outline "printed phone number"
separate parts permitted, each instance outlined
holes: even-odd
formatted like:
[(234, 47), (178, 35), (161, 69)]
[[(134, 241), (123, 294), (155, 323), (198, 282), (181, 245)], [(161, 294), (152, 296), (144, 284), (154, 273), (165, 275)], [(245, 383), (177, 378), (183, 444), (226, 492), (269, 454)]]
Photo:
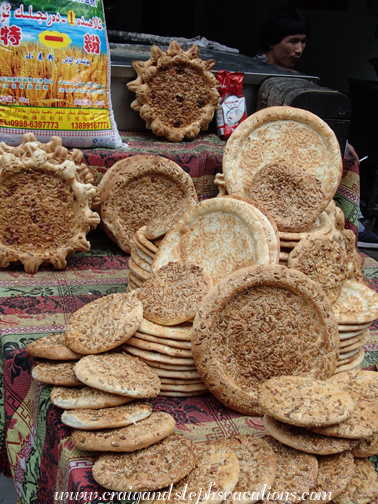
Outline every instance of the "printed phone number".
[[(27, 128), (50, 129), (63, 129), (62, 124), (60, 127), (58, 122), (54, 121), (39, 121), (17, 120), (8, 120), (0, 120), (0, 126), (16, 127), (21, 128)], [(106, 129), (110, 129), (110, 128), (107, 122), (72, 122), (70, 125), (72, 130), (87, 130)]]

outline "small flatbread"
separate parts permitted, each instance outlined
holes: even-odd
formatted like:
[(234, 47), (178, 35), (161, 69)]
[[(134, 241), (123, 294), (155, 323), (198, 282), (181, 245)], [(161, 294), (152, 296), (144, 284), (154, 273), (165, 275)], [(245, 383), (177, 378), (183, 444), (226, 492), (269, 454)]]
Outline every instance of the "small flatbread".
[[(115, 173), (100, 187), (101, 207), (100, 214), (103, 228), (107, 233), (126, 253), (130, 252), (134, 234), (147, 224), (151, 219), (164, 214), (174, 205), (188, 195), (197, 201), (197, 194), (191, 177), (176, 163), (162, 156), (148, 155), (137, 155), (118, 161), (107, 171)], [(144, 247), (156, 253), (156, 246), (150, 242), (146, 245), (146, 238), (138, 236), (138, 240)]]
[(189, 341), (183, 341), (172, 339), (154, 336), (137, 331), (134, 336), (136, 338), (155, 343), (159, 343), (165, 345), (177, 348), (179, 348), (187, 350), (191, 350), (191, 342)]
[(175, 357), (163, 354), (150, 350), (146, 350), (132, 346), (127, 344), (122, 344), (121, 348), (126, 351), (130, 354), (135, 356), (140, 357), (146, 360), (153, 361), (170, 364), (174, 364), (186, 366), (191, 366), (195, 365), (193, 358), (183, 357)]
[(135, 286), (140, 287), (142, 286), (145, 280), (137, 276), (133, 271), (129, 270), (129, 279), (133, 282)]
[(163, 326), (152, 322), (148, 320), (143, 317), (141, 321), (139, 326), (138, 331), (143, 333), (148, 334), (155, 336), (160, 336), (165, 338), (169, 338), (186, 341), (191, 341), (191, 336), (193, 324), (189, 322), (185, 322), (179, 325), (175, 326)]
[(167, 391), (178, 392), (189, 392), (202, 391), (202, 390), (206, 391), (208, 390), (206, 386), (204, 385), (202, 381), (201, 382), (194, 384), (161, 384), (161, 392)]
[(132, 257), (130, 257), (129, 262), (129, 267), (130, 271), (143, 280), (147, 280), (150, 276), (150, 272), (145, 271), (144, 269), (138, 266), (135, 262)]
[(97, 355), (89, 355), (82, 358), (75, 366), (74, 370), (75, 374), (80, 381), (86, 385), (109, 392), (136, 398), (143, 398), (156, 397), (160, 389), (160, 381), (156, 374), (143, 362), (139, 359), (125, 353), (105, 353)]
[[(303, 493), (311, 491), (314, 486), (318, 470), (318, 462), (314, 455), (300, 451), (285, 445), (269, 436), (263, 438), (273, 450), (277, 460), (277, 472), (272, 487), (269, 491), (271, 495), (276, 492), (284, 496), (286, 492), (293, 492), (296, 497), (296, 502), (300, 501)], [(283, 504), (288, 501), (284, 497), (273, 501), (263, 499), (260, 501), (266, 503), (273, 502), (279, 504)]]
[[(165, 501), (167, 504), (182, 503), (191, 503), (195, 499), (204, 504), (208, 504), (214, 502), (219, 504), (224, 500), (224, 496), (229, 492), (233, 492), (239, 479), (240, 469), (240, 465), (237, 456), (228, 447), (221, 444), (209, 443), (196, 446), (197, 456), (197, 461), (193, 470), (184, 478), (173, 486), (170, 498)], [(211, 493), (207, 491), (210, 484), (213, 484)], [(188, 488), (184, 496), (183, 492), (184, 488)], [(192, 499), (188, 498), (192, 493)]]
[(134, 246), (134, 244), (136, 248), (138, 253), (141, 251), (146, 255), (152, 259), (154, 258), (155, 254), (155, 252), (153, 252), (146, 247), (141, 243), (139, 241), (135, 233), (132, 238), (132, 241), (131, 246)]
[(144, 251), (135, 243), (132, 247), (131, 251), (135, 250), (133, 251), (146, 263), (150, 265), (152, 264), (153, 257), (152, 257), (149, 255)]
[(356, 350), (352, 350), (348, 352), (341, 353), (340, 352), (338, 361), (341, 362), (347, 363), (349, 360), (349, 362), (354, 359), (355, 359), (357, 355), (360, 351), (360, 347)]
[(189, 380), (196, 379), (200, 380), (200, 376), (197, 371), (187, 371), (169, 370), (157, 368), (151, 368), (160, 378), (162, 383), (164, 382), (164, 378), (175, 378), (183, 380)]
[(300, 241), (296, 247), (290, 253), (288, 259), (288, 266), (301, 271), (315, 281), (319, 282), (324, 291), (332, 303), (336, 301), (341, 292), (342, 286), (344, 281), (353, 276), (354, 272), (354, 266), (345, 250), (334, 241), (329, 239), (325, 236), (318, 235), (306, 238)]
[(133, 293), (128, 294), (116, 293), (99, 298), (85, 305), (80, 309), (71, 315), (66, 328), (65, 337), (66, 344), (75, 351), (82, 354), (96, 354), (108, 351), (118, 346), (128, 340), (136, 331), (139, 326), (143, 316), (143, 306)]
[(163, 412), (154, 412), (146, 418), (134, 424), (115, 429), (107, 429), (90, 431), (75, 429), (71, 436), (72, 441), (75, 447), (81, 450), (97, 451), (132, 452), (136, 450), (140, 450), (160, 441), (173, 433), (175, 426), (175, 421), (173, 417), (167, 413)]
[(199, 378), (189, 379), (185, 379), (167, 378), (161, 377), (161, 383), (164, 384), (183, 385), (190, 385), (195, 384), (202, 383), (201, 379)]
[(282, 376), (270, 379), (262, 384), (258, 397), (258, 403), (265, 413), (283, 422), (302, 427), (311, 427), (331, 425), (342, 422), (350, 417), (354, 409), (354, 402), (350, 395), (338, 386), (325, 381), (317, 380), (311, 377), (291, 376)]
[(369, 323), (355, 324), (347, 324), (349, 323), (341, 324), (339, 322), (338, 326), (338, 329), (341, 333), (354, 331), (361, 330), (368, 328), (373, 323), (371, 322), (367, 322)]
[(93, 477), (100, 485), (110, 490), (121, 492), (136, 491), (153, 491), (175, 483), (183, 478), (194, 468), (197, 456), (192, 441), (176, 434), (172, 434), (161, 441), (141, 450), (123, 454), (103, 454), (95, 462), (93, 468)]
[(378, 494), (378, 486), (377, 473), (369, 459), (365, 458), (354, 458), (354, 472), (350, 481), (346, 489), (337, 497), (332, 501), (336, 504), (345, 504), (349, 502), (353, 504), (368, 504), (374, 501)]
[(192, 319), (197, 313), (199, 304), (206, 293), (214, 286), (210, 275), (202, 266), (185, 262), (172, 262), (163, 266), (152, 274), (139, 290), (137, 295), (143, 306), (143, 316), (148, 320), (163, 325), (175, 325)]
[(97, 409), (113, 407), (128, 403), (135, 400), (131, 397), (122, 396), (117, 394), (113, 394), (90, 387), (60, 387), (56, 386), (52, 388), (50, 395), (51, 402), (55, 405), (63, 409)]
[(345, 371), (353, 370), (360, 367), (360, 366), (363, 361), (365, 356), (365, 352), (363, 348), (356, 354), (356, 355), (354, 359), (349, 362), (342, 365), (338, 365), (335, 370), (335, 374), (344, 372)]
[[(277, 469), (277, 463), (276, 458), (272, 449), (264, 440), (252, 435), (236, 435), (231, 437), (219, 440), (212, 443), (215, 446), (221, 445), (229, 448), (236, 456), (239, 462), (240, 470), (239, 479), (233, 493), (236, 497), (240, 494), (247, 497), (242, 499), (243, 504), (252, 504), (259, 499), (254, 498), (257, 494), (273, 484)], [(236, 504), (241, 501), (237, 498), (227, 497), (224, 502), (228, 504)], [(249, 498), (245, 495), (249, 492)]]
[(359, 458), (366, 458), (378, 454), (378, 432), (360, 440), (357, 444), (352, 450), (353, 456)]
[(154, 351), (171, 356), (178, 357), (192, 357), (192, 351), (187, 349), (178, 348), (158, 343), (148, 341), (134, 337), (133, 337), (128, 340), (128, 345), (138, 348)]
[(81, 386), (82, 384), (75, 375), (74, 368), (76, 362), (72, 361), (47, 361), (38, 363), (33, 367), (32, 376), (34, 379), (47, 384), (66, 386)]
[(34, 357), (36, 357), (54, 360), (76, 360), (81, 359), (82, 355), (70, 349), (66, 344), (64, 332), (60, 334), (53, 334), (38, 339), (30, 343), (26, 347), (26, 351)]
[(181, 365), (177, 364), (161, 363), (156, 361), (144, 360), (145, 363), (155, 370), (156, 369), (179, 371), (184, 371), (197, 372), (194, 364), (192, 365)]
[(131, 250), (130, 254), (133, 261), (136, 265), (144, 270), (148, 273), (150, 272), (151, 268), (151, 263), (146, 261), (140, 257), (138, 253), (135, 251), (136, 247), (132, 247)]
[(326, 455), (343, 452), (352, 448), (356, 445), (357, 441), (318, 434), (310, 431), (304, 428), (295, 426), (279, 421), (268, 415), (264, 415), (264, 426), (268, 434), (282, 443), (298, 450), (316, 455)]
[(354, 401), (355, 405), (353, 413), (349, 419), (339, 424), (326, 427), (310, 428), (315, 432), (326, 435), (351, 439), (360, 439), (371, 435), (378, 431), (378, 373), (373, 371), (368, 371), (356, 370), (352, 371), (341, 372), (331, 377), (329, 381), (349, 393)]
[(68, 410), (63, 413), (61, 419), (64, 424), (74, 428), (88, 430), (112, 428), (122, 427), (133, 424), (146, 418), (152, 414), (152, 405), (146, 402), (135, 401), (130, 404), (120, 406), (98, 409), (88, 409)]
[(168, 391), (161, 391), (158, 396), (167, 397), (191, 397), (201, 395), (208, 393), (208, 390), (200, 390), (196, 391), (190, 392)]
[(350, 452), (346, 451), (345, 452), (331, 455), (321, 456), (318, 457), (318, 472), (315, 484), (314, 494), (314, 498), (311, 497), (312, 492), (306, 502), (319, 503), (319, 495), (326, 498), (322, 498), (321, 502), (327, 503), (334, 499), (344, 492), (352, 479), (355, 467), (353, 455)]
[[(354, 338), (349, 339), (351, 340), (343, 340), (340, 344), (340, 355), (359, 348), (363, 346), (370, 341), (371, 337), (371, 334), (369, 328), (362, 333), (360, 337)], [(345, 346), (341, 346), (341, 343), (345, 343)], [(347, 346), (346, 343), (351, 343)]]
[(359, 329), (359, 330), (347, 332), (339, 332), (340, 343), (340, 347), (345, 346), (347, 346), (348, 342), (351, 341), (360, 339), (361, 335), (366, 329)]
[(348, 280), (344, 282), (340, 295), (334, 304), (333, 309), (339, 324), (359, 324), (370, 323), (378, 318), (378, 294), (373, 290), (367, 286), (353, 280)]

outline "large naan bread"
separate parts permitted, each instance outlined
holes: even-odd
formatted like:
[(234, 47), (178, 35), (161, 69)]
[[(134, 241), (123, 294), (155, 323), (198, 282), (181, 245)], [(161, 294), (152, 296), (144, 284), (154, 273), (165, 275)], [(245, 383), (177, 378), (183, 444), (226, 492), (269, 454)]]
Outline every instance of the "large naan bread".
[(259, 218), (249, 203), (231, 198), (222, 197), (206, 200), (189, 209), (176, 223), (165, 236), (156, 253), (151, 268), (152, 274), (164, 265), (170, 262), (185, 261), (202, 266), (211, 276), (214, 284), (230, 273), (243, 267), (258, 264), (268, 264), (270, 260), (269, 255), (269, 248), (264, 228)]
[(113, 165), (99, 185), (99, 193), (101, 200), (101, 223), (109, 237), (115, 241), (125, 252), (130, 253), (131, 249), (134, 244), (133, 239), (134, 233), (152, 220), (171, 212), (182, 199), (189, 198), (197, 202), (197, 194), (191, 178), (181, 167), (174, 162), (163, 157), (150, 155), (138, 155), (119, 161)]
[(179, 142), (185, 138), (192, 139), (196, 137), (201, 130), (207, 130), (217, 108), (219, 100), (219, 83), (210, 70), (215, 64), (214, 60), (201, 61), (198, 46), (194, 45), (185, 53), (176, 41), (172, 41), (166, 53), (153, 44), (151, 51), (151, 58), (147, 61), (133, 61), (132, 65), (138, 76), (137, 79), (127, 84), (128, 89), (136, 93), (136, 98), (130, 107), (139, 112), (142, 119), (146, 121), (146, 127), (152, 130), (155, 135), (164, 136), (170, 141)]
[[(270, 165), (277, 164), (296, 167), (310, 172), (321, 184), (321, 188), (324, 194), (324, 201), (320, 211), (324, 210), (334, 195), (340, 183), (342, 175), (342, 159), (338, 142), (334, 133), (328, 125), (316, 115), (304, 110), (285, 106), (266, 108), (251, 115), (237, 127), (227, 142), (223, 160), (223, 172), (228, 194), (238, 194), (254, 198), (250, 192), (254, 176), (261, 170)], [(310, 192), (312, 187), (307, 187)]]

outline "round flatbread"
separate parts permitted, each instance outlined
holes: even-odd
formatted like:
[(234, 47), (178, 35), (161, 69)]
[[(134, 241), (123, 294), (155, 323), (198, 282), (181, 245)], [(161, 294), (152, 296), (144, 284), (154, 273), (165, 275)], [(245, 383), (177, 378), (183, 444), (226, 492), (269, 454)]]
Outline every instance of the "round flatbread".
[(32, 370), (32, 376), (34, 379), (47, 384), (66, 386), (81, 386), (82, 384), (75, 375), (74, 368), (76, 362), (70, 361), (48, 361), (44, 362), (40, 362), (35, 365)]
[(129, 403), (135, 399), (129, 397), (113, 394), (90, 387), (60, 387), (56, 386), (52, 388), (50, 395), (51, 402), (55, 405), (63, 409), (97, 409), (114, 407)]
[(26, 347), (26, 351), (34, 357), (36, 357), (54, 360), (78, 360), (83, 356), (69, 348), (66, 344), (64, 332), (60, 334), (53, 334), (38, 339), (30, 343)]
[(363, 324), (372, 322), (378, 318), (378, 294), (369, 287), (354, 280), (346, 280), (343, 284), (341, 292), (337, 300), (333, 305), (333, 309), (339, 324)]
[(353, 276), (354, 272), (354, 266), (345, 250), (334, 241), (324, 236), (317, 235), (303, 239), (298, 244), (290, 253), (288, 259), (288, 267), (301, 271), (315, 281), (319, 283), (332, 303), (336, 301), (341, 292), (342, 286), (344, 281)]
[(138, 277), (144, 281), (148, 279), (150, 275), (150, 272), (145, 271), (144, 269), (140, 267), (134, 262), (132, 257), (130, 257), (129, 262), (129, 266), (130, 272), (134, 273), (134, 275)]
[(135, 333), (139, 326), (143, 316), (143, 307), (141, 303), (134, 294), (115, 293), (97, 299), (85, 305), (80, 309), (71, 315), (66, 328), (65, 339), (67, 346), (78, 353), (85, 354), (96, 354), (108, 351), (127, 341)]
[(200, 303), (204, 295), (212, 288), (213, 284), (210, 274), (202, 267), (195, 264), (184, 262), (171, 262), (154, 271), (150, 277), (138, 291), (136, 295), (143, 305), (143, 316), (148, 320), (163, 325), (175, 325), (192, 319), (196, 314)]
[(313, 427), (331, 425), (342, 422), (350, 417), (354, 409), (354, 402), (350, 395), (335, 384), (315, 379), (311, 377), (295, 376), (282, 376), (272, 378), (263, 383), (258, 394), (258, 403), (265, 413), (283, 422), (302, 427)]
[(320, 211), (324, 210), (336, 192), (341, 180), (343, 167), (339, 144), (333, 131), (322, 119), (308, 111), (286, 106), (277, 106), (263, 109), (253, 114), (240, 124), (227, 141), (223, 159), (223, 172), (228, 194), (238, 194), (252, 197), (250, 190), (254, 176), (268, 165), (277, 164), (302, 168), (319, 180), (325, 197)]
[(146, 418), (152, 414), (152, 405), (146, 402), (136, 401), (130, 404), (120, 406), (98, 409), (88, 409), (68, 410), (62, 413), (61, 419), (64, 424), (77, 429), (90, 430), (122, 427), (133, 424)]
[(339, 322), (338, 327), (339, 333), (342, 332), (340, 333), (355, 331), (359, 331), (368, 328), (373, 323), (371, 322), (366, 322), (368, 323), (360, 324), (347, 324), (349, 323), (341, 324)]
[(96, 193), (96, 189), (91, 183), (81, 183), (74, 160), (65, 159), (58, 164), (53, 164), (47, 153), (33, 142), (26, 142), (31, 148), (32, 156), (19, 158), (26, 152), (21, 150), (1, 154), (0, 191), (2, 204), (0, 214), (0, 263), (3, 268), (19, 260), (27, 273), (36, 273), (42, 263), (51, 263), (56, 269), (63, 269), (67, 264), (66, 257), (77, 251), (88, 251), (91, 247), (85, 235), (99, 224), (100, 216), (89, 208)]
[(198, 382), (200, 383), (192, 384), (185, 384), (181, 385), (175, 384), (177, 385), (171, 384), (161, 384), (161, 393), (164, 393), (165, 391), (178, 392), (185, 392), (206, 391), (208, 390), (206, 386), (204, 385), (202, 381)]
[(161, 441), (141, 450), (123, 454), (105, 454), (100, 456), (93, 465), (93, 477), (100, 485), (110, 490), (121, 492), (138, 491), (151, 491), (163, 488), (177, 482), (187, 475), (194, 467), (197, 458), (193, 442), (176, 434), (172, 434)]
[(201, 130), (207, 130), (210, 123), (218, 106), (219, 98), (218, 89), (220, 85), (216, 78), (210, 71), (215, 64), (214, 60), (200, 60), (198, 46), (194, 45), (184, 52), (176, 41), (172, 41), (166, 53), (153, 44), (151, 51), (151, 58), (147, 61), (133, 61), (132, 65), (137, 74), (137, 79), (127, 84), (128, 89), (136, 93), (136, 99), (132, 102), (131, 107), (140, 113), (142, 119), (146, 121), (146, 127), (158, 136), (165, 136), (169, 141), (180, 142), (185, 138), (192, 139), (196, 137)]
[(191, 322), (185, 322), (179, 325), (175, 326), (169, 326), (169, 327), (156, 324), (144, 318), (143, 317), (138, 329), (139, 332), (155, 336), (160, 336), (165, 338), (169, 338), (186, 341), (191, 341), (191, 336), (193, 325)]
[(150, 342), (143, 339), (135, 338), (137, 337), (133, 337), (128, 340), (128, 345), (138, 348), (155, 351), (164, 354), (171, 356), (178, 357), (192, 357), (192, 353), (190, 349), (177, 348), (170, 346), (154, 342)]
[(337, 497), (332, 501), (336, 504), (345, 504), (349, 502), (353, 504), (368, 504), (374, 501), (378, 494), (378, 486), (377, 473), (369, 459), (355, 458), (354, 461), (354, 472), (350, 481), (346, 489)]
[(193, 324), (192, 353), (201, 378), (218, 400), (230, 408), (247, 415), (263, 415), (257, 401), (260, 385), (273, 376), (292, 375), (309, 375), (319, 379), (326, 379), (332, 375), (336, 366), (339, 344), (336, 319), (333, 315), (331, 305), (319, 286), (298, 271), (277, 265), (269, 265), (241, 269), (228, 276), (205, 296)]
[(124, 395), (135, 398), (143, 398), (156, 397), (160, 389), (160, 380), (144, 362), (125, 353), (104, 353), (97, 355), (89, 355), (84, 357), (77, 362), (74, 369), (75, 374), (80, 381), (86, 385), (108, 392)]
[[(297, 502), (301, 500), (303, 493), (311, 491), (314, 487), (315, 482), (318, 470), (318, 463), (316, 457), (311, 454), (302, 452), (293, 448), (287, 446), (269, 436), (263, 438), (273, 450), (277, 460), (277, 470), (275, 478), (270, 490), (265, 492), (267, 498), (260, 500), (265, 503), (274, 502), (280, 504), (284, 504), (288, 500), (284, 498), (286, 492), (293, 493)], [(269, 500), (269, 494), (277, 496), (277, 492), (279, 497)], [(284, 497), (279, 498), (280, 494)]]
[(242, 201), (231, 198), (222, 197), (205, 200), (188, 210), (176, 223), (165, 236), (163, 241), (156, 253), (152, 266), (152, 274), (167, 263), (181, 261), (193, 263), (201, 266), (210, 274), (214, 284), (232, 272), (245, 266), (269, 263), (269, 247), (262, 224), (250, 205)]
[[(240, 471), (240, 465), (237, 456), (228, 447), (221, 444), (209, 443), (196, 446), (197, 458), (196, 464), (193, 470), (187, 476), (177, 483), (173, 485), (170, 497), (166, 499), (167, 504), (184, 503), (190, 504), (194, 499), (204, 504), (208, 504), (214, 502), (219, 504), (224, 500), (224, 496), (234, 491), (239, 479)], [(208, 492), (209, 485), (212, 491)], [(186, 487), (186, 493), (183, 492)]]
[(137, 331), (133, 337), (154, 343), (158, 343), (172, 347), (179, 348), (187, 350), (191, 350), (191, 341), (184, 341), (154, 336)]
[(194, 359), (187, 357), (176, 357), (169, 355), (164, 354), (151, 350), (147, 350), (135, 347), (124, 343), (121, 347), (122, 349), (127, 351), (129, 354), (134, 355), (148, 361), (158, 362), (169, 364), (179, 365), (186, 366), (194, 366)]
[(135, 452), (133, 451), (140, 450), (160, 441), (173, 433), (175, 426), (175, 421), (173, 417), (167, 413), (163, 412), (153, 412), (146, 418), (134, 424), (115, 429), (107, 429), (90, 431), (75, 429), (71, 436), (72, 441), (75, 447), (81, 450), (96, 451)]
[[(364, 349), (361, 349), (352, 360), (348, 363), (343, 364), (341, 365), (337, 365), (334, 374), (337, 374), (346, 371), (353, 370), (359, 368), (363, 361), (365, 356), (365, 352)], [(340, 362), (339, 360), (338, 363)]]
[(141, 268), (149, 274), (151, 269), (151, 263), (146, 261), (142, 259), (136, 251), (136, 247), (134, 245), (131, 249), (130, 255), (132, 260), (133, 258), (133, 262), (140, 268)]
[(306, 500), (312, 503), (319, 502), (319, 495), (322, 496), (321, 502), (327, 503), (334, 499), (344, 492), (352, 479), (355, 467), (353, 455), (348, 451), (345, 452), (331, 455), (321, 456), (318, 457), (318, 472), (315, 484), (315, 489), (310, 494)]
[(280, 421), (273, 418), (268, 415), (264, 415), (264, 426), (268, 434), (282, 443), (298, 450), (316, 455), (327, 455), (341, 452), (352, 449), (356, 445), (357, 441), (318, 434), (301, 427), (294, 426)]
[(300, 167), (281, 164), (271, 164), (263, 167), (255, 174), (248, 189), (248, 193), (255, 199), (265, 206), (275, 220), (280, 231), (289, 232), (302, 232), (314, 223), (316, 219), (324, 209), (324, 204), (325, 196), (323, 192), (321, 182), (309, 171)]
[(174, 364), (162, 363), (155, 361), (148, 360), (144, 360), (154, 371), (157, 369), (167, 370), (167, 371), (171, 370), (184, 371), (195, 372), (197, 373), (196, 367), (193, 362), (193, 365), (182, 365)]
[(351, 396), (354, 401), (355, 405), (353, 413), (349, 419), (333, 426), (314, 428), (309, 429), (318, 433), (326, 435), (351, 439), (360, 439), (371, 435), (378, 431), (378, 373), (373, 371), (367, 371), (358, 370), (354, 371), (339, 372), (328, 380), (347, 392)]
[(215, 446), (224, 446), (230, 449), (236, 456), (239, 462), (240, 469), (239, 480), (233, 492), (234, 497), (227, 497), (224, 502), (228, 504), (240, 502), (237, 495), (243, 495), (242, 504), (251, 504), (259, 500), (258, 494), (273, 484), (277, 469), (277, 463), (276, 458), (272, 449), (264, 440), (252, 435), (236, 435), (231, 437), (219, 440), (212, 443)]
[(129, 253), (133, 242), (133, 234), (148, 223), (152, 219), (167, 212), (185, 197), (191, 197), (198, 202), (197, 194), (191, 178), (179, 165), (172, 161), (163, 157), (150, 155), (139, 155), (127, 158), (117, 162), (107, 171), (113, 171), (114, 173), (101, 188), (100, 196), (102, 202), (100, 210), (102, 225), (107, 233), (125, 252)]

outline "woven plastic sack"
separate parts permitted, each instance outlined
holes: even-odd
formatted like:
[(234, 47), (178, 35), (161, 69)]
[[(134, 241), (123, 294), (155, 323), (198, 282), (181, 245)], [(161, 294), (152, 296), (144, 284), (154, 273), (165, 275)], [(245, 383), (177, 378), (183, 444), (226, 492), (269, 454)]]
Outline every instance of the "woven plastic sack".
[(24, 133), (33, 133), (41, 143), (49, 141), (52, 135), (61, 137), (65, 147), (117, 147), (122, 145), (113, 114), (110, 93), (110, 58), (102, 0), (26, 0), (25, 3), (1, 1), (0, 6), (0, 140), (10, 145), (21, 144)]

